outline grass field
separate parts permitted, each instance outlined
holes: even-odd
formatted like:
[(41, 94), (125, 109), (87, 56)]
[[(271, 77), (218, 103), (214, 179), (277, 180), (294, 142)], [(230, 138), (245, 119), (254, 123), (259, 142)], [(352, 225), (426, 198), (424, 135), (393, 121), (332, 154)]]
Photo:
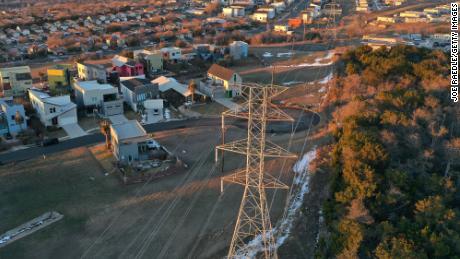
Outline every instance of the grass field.
[[(194, 258), (216, 258), (225, 254), (229, 243), (242, 193), (242, 187), (233, 185), (226, 185), (224, 194), (220, 195), (220, 169), (214, 165), (213, 148), (220, 140), (218, 127), (201, 127), (194, 130), (186, 129), (156, 133), (155, 137), (171, 151), (175, 151), (188, 166), (187, 170), (150, 183), (124, 186), (114, 175), (104, 176), (105, 171), (87, 148), (81, 148), (43, 158), (39, 158), (12, 165), (0, 167), (0, 233), (13, 228), (47, 211), (57, 211), (65, 216), (63, 220), (0, 249), (0, 258), (82, 258), (134, 258), (137, 254), (144, 258), (185, 258), (190, 255)], [(294, 161), (287, 161), (285, 168), (282, 163), (273, 160), (266, 163), (266, 170), (276, 175), (282, 172), (282, 180), (289, 183), (292, 177), (290, 169)], [(284, 208), (285, 192), (281, 191), (276, 194), (271, 213), (272, 220), (279, 218)], [(225, 173), (244, 165), (244, 157), (237, 155), (226, 155)], [(227, 141), (244, 136), (244, 130), (232, 129), (227, 131)], [(286, 136), (279, 135), (275, 141), (279, 143), (286, 143)], [(295, 143), (302, 144), (303, 132)], [(268, 194), (270, 200), (273, 196), (271, 190)]]

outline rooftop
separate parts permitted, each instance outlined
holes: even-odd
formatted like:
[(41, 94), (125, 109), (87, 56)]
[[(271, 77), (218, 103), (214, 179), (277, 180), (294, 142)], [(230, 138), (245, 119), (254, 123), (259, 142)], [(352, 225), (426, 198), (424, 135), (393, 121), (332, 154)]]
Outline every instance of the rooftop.
[(145, 130), (140, 124), (137, 120), (130, 120), (126, 122), (124, 122), (119, 124), (111, 125), (112, 130), (115, 134), (116, 135), (118, 140), (122, 140), (146, 136), (147, 134)]
[(213, 64), (208, 71), (208, 74), (210, 74), (220, 78), (224, 80), (230, 80), (235, 72), (235, 71), (232, 70), (224, 67), (217, 64)]
[(96, 89), (101, 90), (110, 89), (114, 89), (114, 87), (112, 85), (103, 83), (102, 84), (100, 83), (96, 80), (91, 80), (93, 81), (79, 81), (75, 82), (76, 86), (80, 87), (83, 91), (96, 90)]
[(151, 84), (152, 83), (148, 80), (144, 78), (133, 78), (131, 79), (122, 81), (121, 83), (126, 87), (132, 91), (134, 91), (135, 88)]

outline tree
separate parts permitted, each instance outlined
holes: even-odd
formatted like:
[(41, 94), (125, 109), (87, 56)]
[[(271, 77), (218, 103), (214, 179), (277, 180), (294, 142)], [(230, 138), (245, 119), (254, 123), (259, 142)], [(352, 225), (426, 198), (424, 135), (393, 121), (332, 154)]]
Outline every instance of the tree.
[(110, 122), (108, 120), (104, 120), (100, 122), (100, 130), (101, 132), (105, 137), (106, 148), (109, 149), (110, 147)]
[(195, 99), (195, 92), (197, 88), (197, 85), (195, 81), (196, 80), (192, 80), (189, 82), (188, 89), (191, 93), (192, 99), (192, 103), (194, 103)]
[(19, 111), (16, 111), (14, 119), (15, 119), (16, 125), (17, 123), (20, 127), (21, 132), (23, 130), (22, 125), (24, 122), (24, 118), (20, 113)]

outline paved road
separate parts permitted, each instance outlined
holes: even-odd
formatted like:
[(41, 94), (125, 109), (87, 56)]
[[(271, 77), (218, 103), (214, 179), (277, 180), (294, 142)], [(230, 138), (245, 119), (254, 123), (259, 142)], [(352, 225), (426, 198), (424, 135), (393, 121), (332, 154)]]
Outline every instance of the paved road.
[[(105, 137), (100, 133), (93, 134), (67, 140), (56, 145), (44, 147), (34, 147), (2, 154), (0, 154), (0, 164), (4, 164), (14, 162), (19, 162), (41, 156), (89, 145), (100, 143), (105, 141)], [(144, 125), (144, 127), (148, 133), (183, 128), (191, 128), (201, 126), (219, 126), (221, 122), (221, 118), (203, 118), (199, 119), (191, 119), (178, 121), (174, 121)], [(266, 127), (268, 132), (292, 132), (291, 123), (272, 123)], [(297, 131), (305, 130), (310, 124), (309, 120), (310, 116), (302, 116)], [(227, 125), (234, 125), (243, 129), (246, 126), (244, 120), (226, 120)], [(317, 124), (319, 121), (319, 117), (315, 114), (313, 124)]]

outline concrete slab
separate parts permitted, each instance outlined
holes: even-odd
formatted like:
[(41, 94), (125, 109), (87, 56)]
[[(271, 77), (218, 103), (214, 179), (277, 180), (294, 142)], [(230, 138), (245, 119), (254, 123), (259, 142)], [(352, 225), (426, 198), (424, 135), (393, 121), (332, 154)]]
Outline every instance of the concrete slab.
[(128, 121), (128, 120), (124, 115), (120, 114), (121, 115), (117, 115), (109, 116), (109, 120), (110, 120), (112, 124), (118, 124), (123, 123)]
[(76, 123), (72, 124), (68, 124), (61, 127), (66, 131), (67, 134), (71, 139), (87, 135), (87, 133)]

